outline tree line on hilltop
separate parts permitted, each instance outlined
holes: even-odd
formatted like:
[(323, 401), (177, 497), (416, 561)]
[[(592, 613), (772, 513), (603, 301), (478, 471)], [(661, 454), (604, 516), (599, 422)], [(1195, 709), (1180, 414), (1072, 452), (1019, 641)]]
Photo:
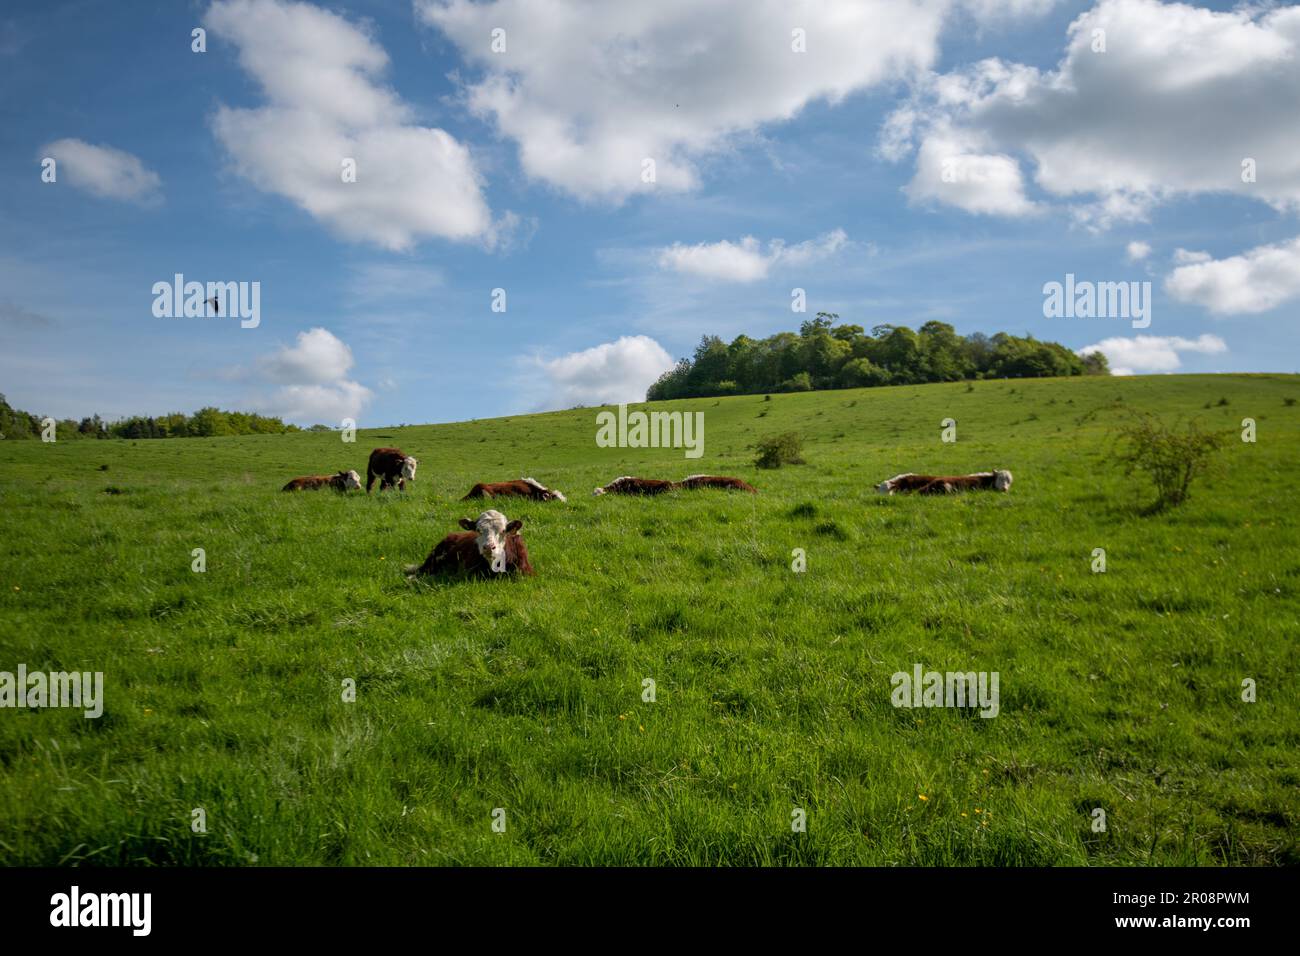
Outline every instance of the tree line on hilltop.
[(1057, 343), (1000, 332), (990, 337), (979, 333), (959, 337), (952, 325), (936, 321), (925, 322), (917, 332), (907, 327), (884, 324), (873, 327), (869, 334), (859, 325), (839, 324), (837, 314), (823, 312), (802, 323), (799, 333), (781, 332), (758, 341), (742, 334), (728, 345), (719, 337), (705, 334), (691, 359), (683, 358), (647, 389), (646, 401), (770, 392), (788, 392), (988, 379), (1110, 374), (1106, 357), (1098, 352), (1084, 357)]
[[(59, 441), (82, 438), (105, 439), (143, 439), (226, 436), (261, 434), (276, 434), (301, 431), (297, 426), (285, 423), (279, 418), (207, 407), (188, 415), (176, 413), (155, 417), (134, 416), (111, 422), (104, 422), (98, 414), (80, 419), (55, 420), (55, 437)], [(12, 408), (0, 393), (0, 436), (7, 440), (40, 439), (42, 432), (42, 416)]]

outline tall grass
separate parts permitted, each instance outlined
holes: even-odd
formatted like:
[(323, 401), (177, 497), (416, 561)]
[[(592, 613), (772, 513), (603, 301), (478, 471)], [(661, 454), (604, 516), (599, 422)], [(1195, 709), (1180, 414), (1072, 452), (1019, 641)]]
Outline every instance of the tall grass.
[[(706, 414), (705, 458), (687, 461), (677, 449), (597, 449), (594, 410), (362, 433), (354, 446), (333, 435), (0, 445), (0, 669), (103, 670), (108, 702), (99, 721), (58, 710), (0, 710), (0, 853), (7, 864), (904, 864), (927, 865), (1296, 864), (1298, 819), (1297, 592), (1300, 564), (1291, 476), (1300, 457), (1300, 380), (1285, 376), (1159, 377), (961, 384), (680, 402)], [(1226, 475), (1210, 475), (1184, 507), (1154, 516), (1108, 451), (1117, 402), (1168, 416), (1193, 414), (1220, 431), (1256, 417), (1260, 439), (1224, 448)], [(570, 503), (493, 502), (521, 519), (537, 578), (411, 584), (400, 572), (480, 505), (456, 500), (475, 482), (526, 475), (566, 492)], [(1000, 672), (1000, 716), (890, 706), (890, 676), (918, 662), (927, 669)], [(418, 479), (406, 494), (281, 494), (289, 476), (363, 467), (370, 447), (393, 444), (422, 459)], [(1012, 469), (1011, 493), (879, 498), (870, 486), (900, 471), (962, 472)], [(590, 489), (624, 473), (674, 479), (702, 471), (743, 476), (762, 493), (683, 492), (652, 499), (590, 498)], [(759, 472), (751, 464), (757, 440), (785, 430), (802, 435), (807, 466)], [(940, 421), (957, 420), (958, 442), (940, 442)], [(207, 572), (191, 571), (193, 548), (205, 549)], [(192, 832), (193, 809), (206, 810), (207, 833)], [(794, 809), (807, 811), (807, 833), (791, 831)], [(1258, 701), (1241, 701), (1244, 679), (1257, 682)], [(1106, 550), (1107, 572), (1093, 573), (1096, 548)], [(494, 809), (505, 808), (506, 832), (492, 830)], [(1091, 829), (1096, 807), (1106, 810), (1106, 831)], [(807, 556), (803, 574), (791, 570), (795, 548)]]

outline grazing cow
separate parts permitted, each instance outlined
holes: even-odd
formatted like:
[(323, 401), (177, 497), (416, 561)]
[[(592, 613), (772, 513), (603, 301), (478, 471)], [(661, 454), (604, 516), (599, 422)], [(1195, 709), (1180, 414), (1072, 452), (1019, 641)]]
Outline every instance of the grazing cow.
[(476, 483), (461, 500), (466, 500), (504, 496), (519, 496), (541, 501), (558, 500), (566, 502), (566, 498), (560, 491), (547, 488), (531, 478), (522, 478), (516, 481), (492, 483)]
[(448, 534), (438, 543), (422, 565), (410, 565), (405, 569), (408, 576), (464, 573), (481, 576), (510, 573), (529, 575), (534, 574), (523, 538), (517, 533), (522, 526), (522, 520), (507, 521), (506, 517), (498, 511), (490, 510), (481, 513), (475, 522), (463, 517), (458, 524), (467, 531)]
[(687, 477), (677, 484), (678, 487), (689, 490), (701, 488), (711, 488), (734, 489), (757, 494), (757, 489), (740, 479), (734, 477), (705, 475), (693, 475)]
[(283, 487), (282, 491), (315, 490), (326, 487), (331, 487), (338, 491), (343, 492), (361, 488), (360, 476), (355, 470), (341, 471), (334, 475), (298, 477), (292, 480)]
[(669, 481), (628, 476), (623, 476), (615, 479), (606, 485), (595, 489), (592, 495), (597, 496), (609, 493), (628, 495), (655, 495), (669, 491), (676, 487), (674, 482)]
[(380, 491), (396, 486), (399, 490), (404, 490), (406, 480), (414, 481), (418, 461), (396, 448), (376, 448), (372, 452), (368, 461), (366, 491), (370, 494), (375, 480), (380, 478)]
[(1004, 492), (1010, 489), (1013, 478), (1011, 472), (1004, 469), (961, 476), (937, 476), (908, 473), (900, 474), (877, 485), (877, 493), (892, 495), (896, 492), (916, 492), (924, 494), (947, 494), (965, 490), (982, 489), (991, 489)]

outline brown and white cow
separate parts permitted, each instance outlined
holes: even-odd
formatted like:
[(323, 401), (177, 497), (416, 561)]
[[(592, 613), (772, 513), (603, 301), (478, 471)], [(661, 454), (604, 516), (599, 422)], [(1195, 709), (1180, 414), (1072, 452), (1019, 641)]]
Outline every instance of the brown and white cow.
[(560, 491), (547, 488), (532, 478), (527, 477), (514, 481), (491, 483), (476, 483), (461, 500), (514, 496), (525, 497), (541, 501), (559, 500), (566, 503), (566, 498)]
[(676, 484), (670, 481), (629, 476), (623, 476), (615, 479), (603, 487), (598, 487), (593, 491), (593, 496), (608, 494), (639, 495), (655, 495), (667, 492), (675, 488)]
[(1004, 492), (1010, 489), (1013, 479), (1011, 472), (1005, 469), (962, 476), (938, 476), (909, 473), (900, 474), (877, 485), (876, 489), (878, 493), (891, 495), (897, 492), (915, 492), (923, 494), (948, 494), (966, 490), (989, 489)]
[(414, 481), (418, 461), (396, 448), (377, 448), (372, 451), (368, 463), (366, 489), (368, 495), (371, 491), (375, 480), (380, 478), (380, 491), (396, 486), (400, 490), (404, 490), (406, 480)]
[(282, 491), (317, 490), (326, 487), (331, 487), (338, 491), (343, 492), (361, 488), (360, 476), (355, 470), (339, 471), (336, 475), (298, 477), (292, 480), (283, 487)]
[(495, 575), (516, 573), (526, 575), (534, 574), (523, 538), (518, 532), (523, 525), (520, 519), (509, 521), (498, 511), (491, 510), (481, 513), (475, 522), (463, 517), (458, 524), (467, 531), (447, 534), (434, 548), (422, 565), (410, 565), (405, 569), (408, 576), (451, 574), (465, 574), (490, 577)]
[(688, 490), (707, 488), (734, 489), (757, 494), (757, 489), (738, 478), (726, 476), (702, 475), (690, 475), (677, 484), (678, 487)]

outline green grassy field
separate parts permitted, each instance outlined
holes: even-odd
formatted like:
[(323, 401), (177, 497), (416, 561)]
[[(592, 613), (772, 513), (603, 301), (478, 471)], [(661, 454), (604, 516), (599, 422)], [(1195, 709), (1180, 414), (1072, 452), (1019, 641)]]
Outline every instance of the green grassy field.
[[(1296, 640), (1300, 558), (1293, 476), (1300, 454), (1300, 378), (1238, 375), (1015, 381), (699, 400), (670, 407), (705, 412), (705, 457), (687, 461), (680, 450), (596, 448), (595, 409), (437, 426), (362, 431), (353, 445), (331, 434), (126, 442), (0, 442), (0, 669), (104, 671), (106, 707), (97, 721), (66, 710), (0, 710), (0, 856), (5, 864), (799, 864), (936, 865), (1297, 864), (1300, 721)], [(1123, 408), (1186, 416), (1236, 436), (1244, 416), (1258, 421), (1257, 443), (1229, 442), (1221, 470), (1182, 509), (1144, 517), (1150, 491), (1111, 464), (1108, 437)], [(565, 491), (570, 503), (496, 502), (524, 523), (536, 578), (415, 584), (400, 573), (481, 506), (457, 501), (474, 481), (527, 476)], [(892, 707), (890, 676), (919, 664), (929, 670), (998, 671), (1001, 713)], [(407, 494), (280, 493), (294, 475), (364, 467), (369, 448), (394, 443), (422, 461)], [(999, 467), (1016, 474), (1010, 494), (880, 498), (870, 486), (901, 471), (965, 472)], [(592, 488), (624, 473), (677, 479), (696, 471), (739, 475), (762, 493), (698, 492), (645, 500), (590, 497)], [(807, 464), (763, 472), (752, 467), (754, 441), (788, 429), (804, 435)], [(940, 442), (943, 418), (957, 420), (958, 441)], [(191, 571), (191, 549), (206, 549), (207, 572)], [(1242, 679), (1257, 681), (1258, 702), (1241, 701)], [(1092, 573), (1093, 549), (1107, 550), (1107, 573)], [(807, 572), (791, 572), (794, 548), (806, 549)], [(207, 833), (191, 832), (193, 809), (205, 809)], [(795, 807), (807, 812), (807, 832), (791, 831)], [(505, 833), (493, 832), (493, 809), (505, 808)], [(1106, 831), (1093, 832), (1093, 808), (1106, 811)], [(656, 701), (642, 701), (644, 678), (656, 681)], [(346, 678), (356, 680), (356, 702), (341, 699)]]

